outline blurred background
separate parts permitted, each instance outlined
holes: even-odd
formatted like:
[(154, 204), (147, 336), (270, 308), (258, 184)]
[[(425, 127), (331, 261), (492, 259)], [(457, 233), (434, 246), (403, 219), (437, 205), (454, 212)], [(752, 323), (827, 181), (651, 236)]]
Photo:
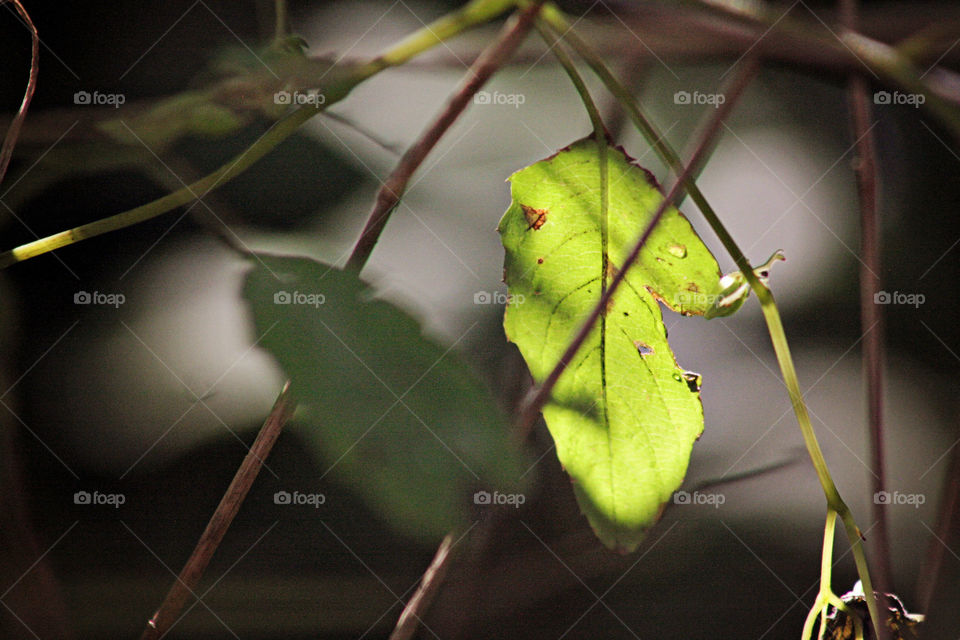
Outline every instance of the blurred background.
[[(225, 234), (253, 249), (344, 264), (385, 175), (433, 117), (498, 25), (494, 23), (369, 80), (246, 172), (197, 205), (16, 265), (0, 274), (1, 504), (0, 627), (3, 637), (135, 637), (154, 611), (197, 540), (282, 385), (283, 373), (257, 342), (240, 290), (247, 264), (218, 237)], [(723, 504), (670, 505), (638, 553), (621, 557), (601, 548), (578, 509), (542, 422), (533, 437), (527, 502), (467, 539), (419, 636), (442, 638), (796, 638), (817, 590), (824, 507), (757, 305), (751, 300), (736, 316), (708, 321), (664, 314), (680, 365), (703, 374), (704, 433), (695, 447), (685, 487), (724, 496)], [(870, 543), (872, 493), (861, 368), (858, 286), (859, 225), (844, 77), (825, 56), (796, 54), (774, 34), (760, 47), (770, 57), (729, 120), (699, 184), (751, 261), (759, 264), (778, 248), (788, 257), (771, 276), (816, 429), (835, 479)], [(77, 136), (100, 112), (73, 104), (76, 91), (114, 92), (132, 102), (170, 95), (194, 86), (212, 59), (269, 41), (273, 28), (273, 3), (202, 0), (149, 3), (27, 3), (43, 41), (38, 88), (16, 158), (0, 190), (0, 250), (149, 202), (217, 168), (263, 135), (270, 123), (257, 121), (229, 139), (185, 139), (140, 166), (98, 168), (109, 153)], [(960, 147), (929, 113), (909, 105), (876, 105), (874, 115), (880, 166), (887, 332), (886, 412), (889, 490), (913, 499), (890, 506), (895, 589), (911, 611), (928, 605), (943, 629), (959, 634), (960, 539), (943, 531), (941, 511), (956, 454), (960, 336), (956, 281), (960, 274)], [(509, 174), (590, 133), (589, 121), (572, 85), (535, 36), (485, 89), (515, 99), (471, 106), (425, 161), (362, 274), (379, 294), (417, 318), (430, 339), (459, 350), (509, 410), (530, 385), (524, 364), (502, 333), (502, 306), (475, 303), (476, 292), (506, 292), (497, 222), (509, 203)], [(439, 541), (403, 538), (347, 486), (329, 478), (293, 424), (280, 440), (207, 572), (198, 603), (168, 636), (177, 638), (386, 638)], [(684, 149), (709, 105), (676, 96), (713, 94), (740, 58), (742, 35), (658, 4), (566, 3), (580, 31), (632, 85), (653, 121), (677, 149)], [(291, 29), (308, 41), (310, 53), (367, 59), (457, 4), (399, 2), (291, 2)], [(935, 20), (954, 25), (960, 11), (950, 3), (864, 3), (864, 32), (892, 43)], [(16, 112), (29, 66), (29, 34), (10, 10), (0, 13), (0, 111)], [(664, 181), (664, 167), (591, 76), (589, 84), (625, 150)], [(275, 505), (273, 492), (290, 485), (315, 487), (329, 498), (319, 509)], [(834, 589), (843, 594), (857, 580), (847, 545), (838, 534)], [(727, 272), (734, 267), (691, 202), (681, 206)], [(832, 2), (782, 6), (796, 19), (836, 22)], [(122, 506), (75, 504), (74, 493), (91, 490), (125, 496)], [(76, 305), (80, 291), (123, 296), (122, 305)], [(938, 64), (957, 69), (960, 48), (951, 48)]]

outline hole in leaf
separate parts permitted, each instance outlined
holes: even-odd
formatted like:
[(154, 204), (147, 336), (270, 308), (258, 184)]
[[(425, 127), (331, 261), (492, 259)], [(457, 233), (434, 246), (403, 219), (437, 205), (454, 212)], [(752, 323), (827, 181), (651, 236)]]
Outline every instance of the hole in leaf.
[(654, 354), (654, 349), (650, 346), (646, 344), (638, 340), (633, 342), (638, 351), (641, 356), (646, 356)]
[(685, 371), (682, 376), (691, 392), (695, 393), (700, 391), (702, 380), (702, 375), (698, 373), (690, 371)]

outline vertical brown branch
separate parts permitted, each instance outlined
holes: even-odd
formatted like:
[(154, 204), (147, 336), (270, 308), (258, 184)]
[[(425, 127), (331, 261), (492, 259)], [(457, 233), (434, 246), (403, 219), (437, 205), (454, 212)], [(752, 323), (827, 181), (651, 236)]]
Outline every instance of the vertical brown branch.
[(28, 82), (22, 102), (16, 115), (11, 122), (0, 150), (0, 185), (3, 182), (19, 133), (24, 121), (35, 90), (38, 76), (39, 50), (39, 38), (37, 30), (29, 15), (19, 0), (10, 0), (16, 9), (17, 13), (24, 21), (31, 34), (31, 63)]
[(232, 522), (285, 424), (292, 416), (296, 404), (290, 394), (289, 380), (284, 386), (271, 411), (200, 538), (193, 552), (170, 589), (160, 607), (148, 623), (141, 636), (141, 640), (157, 640), (168, 631), (177, 618), (190, 596), (194, 594), (206, 568)]
[[(862, 366), (866, 384), (868, 428), (873, 472), (873, 519), (875, 523), (870, 541), (873, 559), (871, 563), (875, 590), (882, 593), (893, 591), (887, 505), (875, 498), (885, 487), (885, 464), (883, 410), (884, 359), (885, 324), (882, 305), (877, 304), (875, 296), (881, 291), (881, 278), (880, 231), (878, 217), (878, 198), (877, 165), (869, 87), (867, 79), (860, 75), (851, 75), (848, 82), (847, 97), (856, 149), (854, 168), (859, 199), (861, 230), (860, 255), (860, 300), (861, 330), (863, 334)], [(856, 0), (841, 0), (841, 19), (845, 28), (855, 30), (858, 24), (858, 8)]]
[(361, 270), (372, 252), (392, 212), (398, 204), (413, 174), (440, 139), (466, 108), (472, 98), (489, 79), (497, 71), (507, 62), (533, 26), (533, 20), (540, 8), (539, 2), (512, 17), (504, 27), (497, 39), (483, 51), (470, 68), (440, 114), (408, 149), (381, 187), (363, 230), (347, 262), (347, 267)]

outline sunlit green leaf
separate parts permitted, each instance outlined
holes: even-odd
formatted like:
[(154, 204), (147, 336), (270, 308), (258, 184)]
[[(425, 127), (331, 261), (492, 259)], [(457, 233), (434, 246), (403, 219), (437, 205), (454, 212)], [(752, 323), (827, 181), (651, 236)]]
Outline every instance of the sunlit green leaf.
[[(573, 362), (568, 365), (543, 412), (562, 463), (570, 476), (580, 505), (600, 539), (611, 549), (633, 550), (684, 478), (692, 446), (704, 427), (699, 391), (700, 377), (679, 367), (670, 348), (657, 299), (685, 315), (703, 315), (718, 297), (720, 272), (716, 261), (682, 215), (670, 207), (650, 237), (642, 253)], [(614, 146), (607, 149), (609, 176), (608, 240), (605, 247), (601, 236), (598, 146), (586, 138), (550, 157), (511, 176), (512, 204), (498, 226), (506, 252), (505, 279), (511, 293), (504, 324), (508, 338), (517, 344), (537, 382), (548, 375), (620, 266), (663, 198), (650, 175)]]

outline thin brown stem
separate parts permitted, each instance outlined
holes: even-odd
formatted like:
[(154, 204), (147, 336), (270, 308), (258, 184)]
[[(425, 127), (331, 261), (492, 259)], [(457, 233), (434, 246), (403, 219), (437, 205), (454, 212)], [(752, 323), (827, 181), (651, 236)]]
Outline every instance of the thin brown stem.
[(11, 122), (0, 150), (0, 185), (3, 182), (12, 154), (36, 87), (38, 75), (39, 51), (39, 38), (37, 30), (29, 15), (19, 0), (10, 0), (16, 9), (17, 13), (24, 21), (31, 34), (31, 63), (28, 81), (22, 102), (17, 113)]
[[(867, 79), (861, 75), (854, 74), (849, 78), (847, 94), (856, 149), (855, 171), (860, 211), (861, 233), (860, 291), (861, 329), (863, 335), (862, 366), (866, 383), (867, 415), (873, 474), (873, 493), (875, 497), (885, 490), (885, 469), (883, 405), (885, 323), (882, 305), (876, 304), (876, 296), (881, 290), (880, 226), (878, 219), (878, 196), (877, 163), (873, 128), (876, 123), (872, 113), (870, 88)], [(871, 536), (873, 574), (875, 589), (882, 593), (893, 590), (887, 506), (883, 501), (874, 499), (872, 513), (875, 524)], [(859, 25), (857, 0), (840, 0), (841, 19), (845, 29), (856, 30)], [(881, 638), (886, 630), (880, 630)]]
[(597, 320), (615, 293), (626, 274), (638, 258), (643, 246), (666, 211), (684, 192), (687, 180), (694, 175), (712, 147), (714, 139), (723, 122), (755, 75), (758, 67), (757, 60), (752, 59), (741, 65), (739, 70), (721, 90), (726, 97), (725, 102), (717, 108), (699, 138), (692, 156), (657, 209), (628, 256), (611, 281), (609, 287), (600, 298), (554, 368), (539, 386), (532, 390), (522, 408), (518, 421), (518, 431), (521, 441), (525, 439), (536, 421), (544, 404), (548, 401), (553, 388), (566, 367), (582, 346)]
[(191, 555), (157, 611), (149, 621), (141, 636), (141, 640), (157, 640), (165, 634), (177, 619), (190, 596), (195, 595), (195, 591), (212, 557), (227, 531), (284, 426), (292, 416), (296, 405), (290, 393), (289, 380), (284, 386), (255, 440), (236, 473)]
[(410, 640), (416, 632), (420, 620), (420, 614), (429, 607), (445, 577), (449, 564), (450, 553), (455, 542), (453, 533), (447, 533), (437, 550), (430, 564), (424, 573), (415, 594), (407, 603), (393, 631), (388, 640)]
[(391, 214), (399, 203), (413, 174), (442, 137), (466, 108), (473, 97), (490, 78), (497, 71), (507, 62), (533, 26), (533, 19), (539, 11), (540, 5), (536, 4), (512, 16), (503, 29), (498, 38), (484, 50), (470, 68), (440, 114), (408, 149), (381, 187), (363, 230), (347, 262), (347, 268), (362, 270), (374, 248)]

